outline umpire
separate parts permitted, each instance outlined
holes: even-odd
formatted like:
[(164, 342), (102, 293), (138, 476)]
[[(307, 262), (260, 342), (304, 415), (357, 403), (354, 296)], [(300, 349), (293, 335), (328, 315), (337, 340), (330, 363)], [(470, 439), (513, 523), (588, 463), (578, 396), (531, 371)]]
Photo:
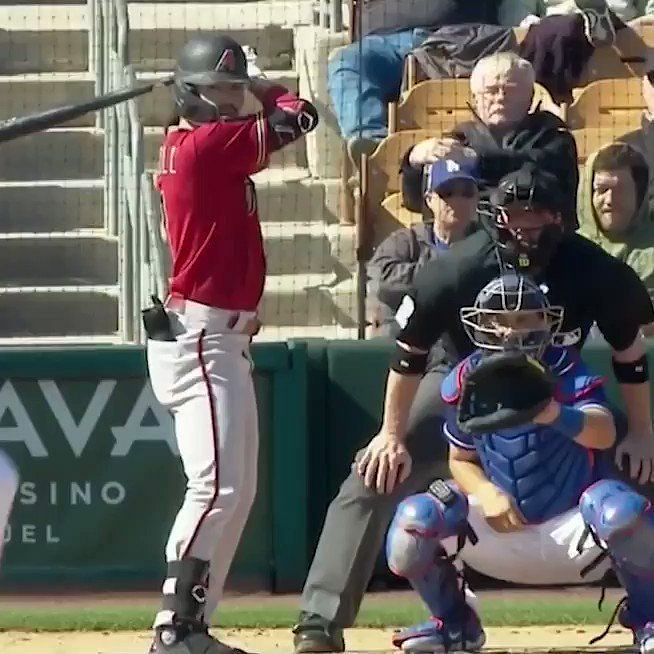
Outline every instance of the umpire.
[(654, 479), (654, 436), (651, 417), (648, 367), (640, 326), (654, 321), (654, 309), (645, 287), (632, 269), (580, 235), (563, 233), (561, 215), (562, 200), (558, 178), (528, 165), (504, 177), (493, 195), (479, 230), (453, 246), (441, 256), (426, 264), (416, 276), (413, 292), (406, 295), (395, 317), (401, 328), (387, 380), (383, 419), (380, 431), (356, 457), (352, 470), (329, 508), (315, 555), (304, 589), (299, 624), (294, 627), (295, 652), (344, 652), (343, 628), (353, 624), (395, 508), (406, 496), (426, 487), (435, 478), (437, 447), (430, 441), (440, 438), (435, 432), (426, 444), (407, 439), (406, 420), (426, 365), (428, 350), (442, 337), (446, 362), (451, 365), (471, 353), (473, 348), (458, 317), (461, 306), (472, 305), (478, 292), (501, 272), (511, 268), (530, 273), (546, 292), (551, 304), (564, 306), (564, 320), (559, 343), (581, 348), (594, 322), (612, 348), (614, 371), (629, 422), (629, 432), (615, 452), (620, 468), (625, 454), (629, 456), (631, 477), (644, 483)]

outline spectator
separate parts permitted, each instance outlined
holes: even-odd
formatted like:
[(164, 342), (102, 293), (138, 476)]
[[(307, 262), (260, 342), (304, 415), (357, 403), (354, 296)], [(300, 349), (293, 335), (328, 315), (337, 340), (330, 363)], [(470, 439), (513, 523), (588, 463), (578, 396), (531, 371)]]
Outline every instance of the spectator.
[(329, 62), (329, 91), (342, 135), (348, 142), (348, 150), (353, 161), (358, 162), (363, 152), (370, 153), (379, 141), (387, 135), (387, 103), (398, 98), (400, 89), (405, 56), (427, 38), (430, 31), (444, 25), (468, 23), (498, 24), (498, 7), (516, 0), (372, 0), (358, 4), (362, 9), (362, 39), (340, 50)]
[[(623, 23), (637, 23), (654, 15), (654, 0), (516, 0), (515, 4), (517, 20), (526, 13), (528, 14), (522, 21), (520, 25), (526, 27), (536, 22), (542, 17), (555, 15), (570, 14), (578, 11), (589, 12), (594, 12), (601, 17), (602, 25), (608, 36), (615, 28), (606, 21), (605, 14), (605, 6)], [(595, 22), (591, 14), (586, 28), (590, 31)]]
[(618, 142), (603, 147), (589, 157), (587, 161), (579, 194), (580, 234), (600, 245), (603, 249), (632, 267), (648, 289), (650, 296), (654, 296), (654, 224), (648, 189), (650, 170), (642, 153), (629, 144)]
[(567, 230), (577, 229), (576, 204), (578, 180), (577, 151), (574, 139), (562, 120), (550, 112), (537, 109), (530, 113), (534, 90), (534, 72), (530, 63), (512, 52), (504, 52), (481, 59), (474, 68), (470, 80), (470, 85), (475, 113), (475, 119), (457, 126), (452, 135), (432, 138), (418, 144), (406, 153), (402, 166), (404, 203), (410, 209), (417, 211), (420, 203), (420, 178), (422, 166), (438, 159), (447, 157), (459, 161), (471, 158), (477, 163), (482, 184), (481, 199), (486, 200), (490, 191), (506, 173), (520, 169), (525, 163), (531, 163), (539, 169), (551, 172), (560, 180), (561, 188), (566, 200), (562, 216)]
[(644, 156), (650, 171), (650, 187), (649, 191), (650, 197), (654, 197), (654, 82), (654, 62), (649, 64), (653, 70), (647, 73), (642, 80), (642, 92), (643, 98), (646, 108), (643, 112), (641, 123), (641, 128), (625, 135), (621, 140), (637, 148)]
[(459, 240), (469, 233), (473, 225), (479, 198), (477, 172), (473, 163), (469, 160), (461, 165), (451, 160), (439, 160), (425, 169), (425, 187), (422, 223), (395, 231), (378, 246), (368, 266), (373, 319), (376, 335), (394, 336), (394, 330), (397, 326), (394, 317), (401, 301), (410, 288), (415, 274), (425, 263), (441, 252), (447, 250), (452, 242)]

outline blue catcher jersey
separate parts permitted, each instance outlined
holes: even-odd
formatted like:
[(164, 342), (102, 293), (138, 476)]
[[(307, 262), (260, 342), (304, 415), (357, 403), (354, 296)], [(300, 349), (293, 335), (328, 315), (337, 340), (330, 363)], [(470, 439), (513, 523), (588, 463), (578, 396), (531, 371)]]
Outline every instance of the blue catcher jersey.
[[(525, 518), (531, 523), (543, 522), (576, 506), (583, 491), (600, 476), (606, 473), (606, 457), (602, 456), (602, 466), (599, 465), (599, 452), (584, 447), (547, 426), (532, 424), (475, 437), (463, 433), (456, 426), (456, 408), (464, 375), (481, 357), (481, 352), (476, 352), (457, 365), (443, 382), (441, 392), (448, 407), (443, 428), (444, 434), (451, 444), (465, 450), (476, 450), (487, 477), (497, 486), (514, 497)], [(555, 398), (562, 404), (579, 408), (595, 405), (608, 408), (603, 386), (603, 379), (590, 373), (577, 352), (570, 348), (549, 347), (543, 359), (557, 379)]]

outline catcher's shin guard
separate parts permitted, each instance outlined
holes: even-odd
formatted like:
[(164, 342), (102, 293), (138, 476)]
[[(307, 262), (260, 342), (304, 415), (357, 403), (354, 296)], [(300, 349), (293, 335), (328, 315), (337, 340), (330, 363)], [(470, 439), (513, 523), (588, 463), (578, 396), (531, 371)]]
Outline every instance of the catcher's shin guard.
[(459, 548), (470, 529), (467, 521), (468, 503), (466, 496), (452, 483), (439, 481), (432, 484), (429, 491), (408, 497), (399, 505), (388, 532), (386, 542), (386, 552), (389, 568), (397, 575), (407, 579), (431, 611), (431, 615), (443, 619), (462, 616), (465, 608), (465, 596), (460, 587), (458, 573), (453, 562), (453, 557), (447, 555), (441, 543), (443, 539), (454, 537), (459, 538)]
[(619, 615), (620, 622), (634, 633), (634, 639), (643, 654), (654, 652), (654, 509), (649, 501), (626, 484), (615, 480), (602, 480), (589, 487), (580, 497), (580, 510), (584, 521), (596, 540), (605, 546), (619, 580), (627, 594)]

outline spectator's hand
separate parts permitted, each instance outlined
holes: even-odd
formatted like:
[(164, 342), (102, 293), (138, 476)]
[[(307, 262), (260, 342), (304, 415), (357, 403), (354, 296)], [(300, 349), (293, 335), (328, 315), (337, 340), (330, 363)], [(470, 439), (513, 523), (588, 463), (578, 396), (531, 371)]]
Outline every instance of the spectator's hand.
[(487, 522), (492, 529), (500, 533), (505, 533), (518, 531), (522, 530), (527, 523), (525, 518), (515, 504), (514, 500), (507, 494), (498, 488), (494, 484), (490, 483), (478, 490), (475, 494), (480, 503), (482, 512)]
[(644, 484), (650, 481), (654, 481), (654, 435), (650, 429), (648, 433), (637, 433), (631, 430), (627, 434), (623, 441), (617, 446), (615, 454), (615, 462), (620, 470), (624, 470), (624, 457), (628, 455), (630, 477), (639, 483)]
[(532, 25), (539, 23), (541, 20), (541, 18), (533, 14), (529, 14), (523, 19), (519, 25), (520, 28), (528, 28)]
[(362, 478), (366, 487), (375, 491), (380, 494), (391, 493), (397, 485), (406, 480), (410, 473), (412, 464), (412, 459), (404, 443), (398, 439), (382, 431), (374, 437), (364, 451), (358, 462), (354, 464), (358, 473)]
[(459, 141), (450, 137), (436, 138), (429, 139), (420, 143), (413, 148), (410, 155), (410, 165), (417, 167), (431, 163), (439, 159), (451, 159), (460, 162), (470, 159), (476, 159), (477, 155), (473, 149), (464, 145)]

